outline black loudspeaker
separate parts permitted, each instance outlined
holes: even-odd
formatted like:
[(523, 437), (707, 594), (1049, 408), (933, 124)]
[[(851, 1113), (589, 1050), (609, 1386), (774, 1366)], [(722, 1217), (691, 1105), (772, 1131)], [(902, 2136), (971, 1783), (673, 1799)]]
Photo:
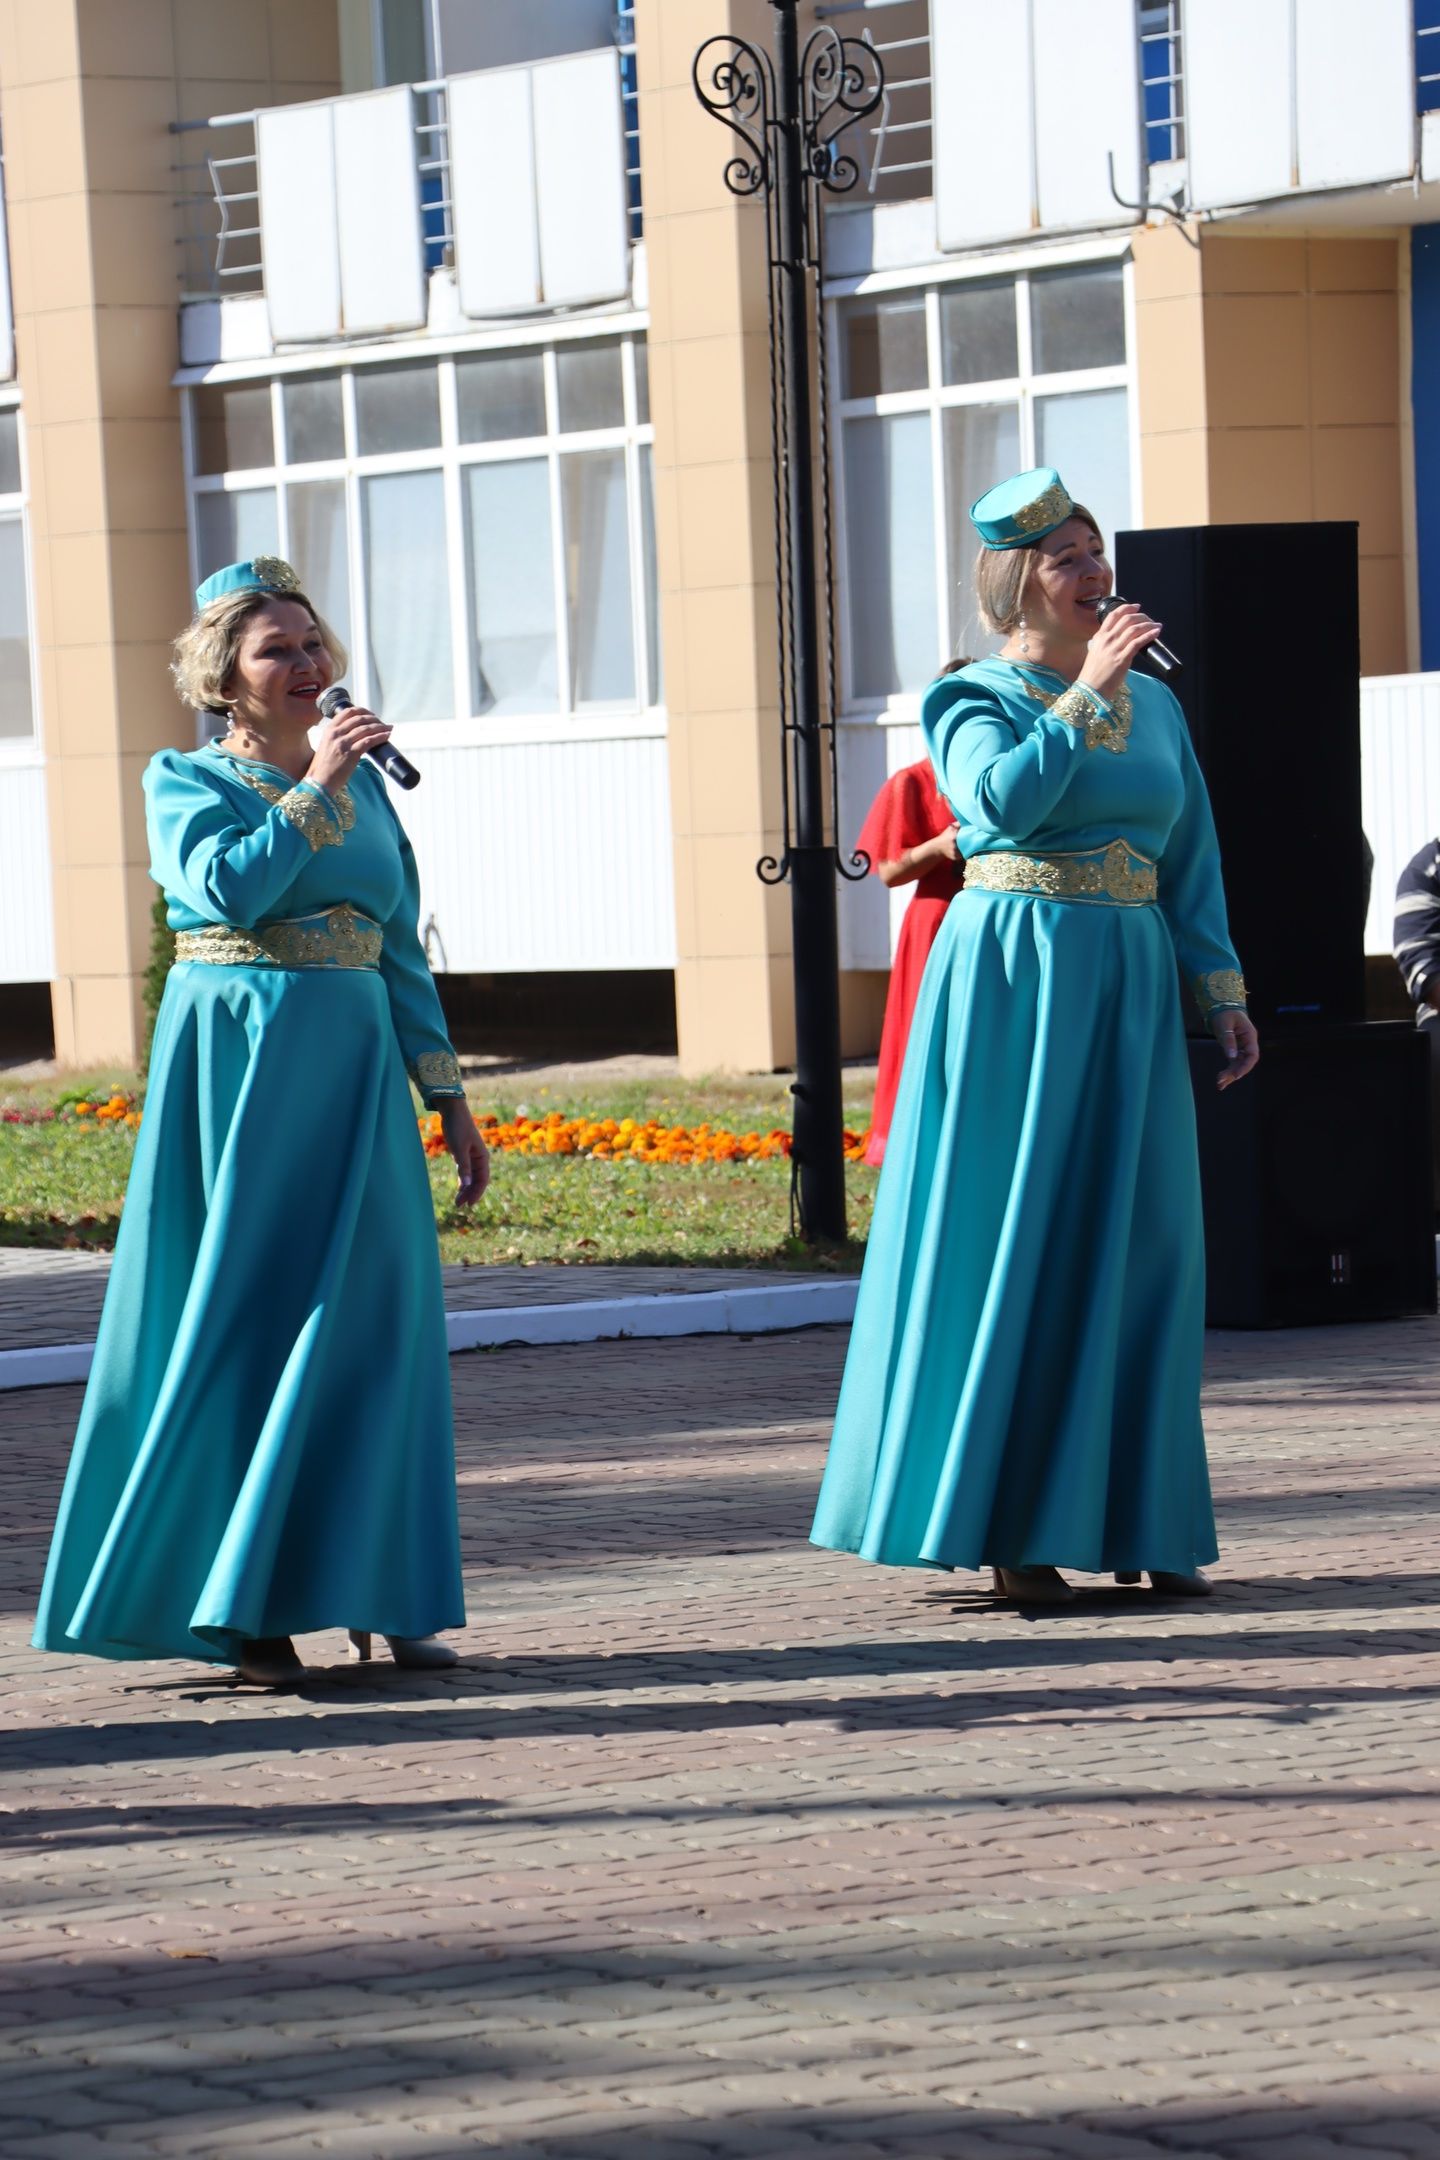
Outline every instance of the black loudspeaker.
[[(1355, 1022), (1364, 1017), (1364, 933), (1366, 880), (1360, 806), (1359, 657), (1357, 526), (1350, 522), (1321, 522), (1161, 529), (1120, 533), (1116, 539), (1116, 589), (1164, 623), (1164, 639), (1184, 664), (1173, 686), (1185, 712), (1213, 804), (1222, 855), (1232, 937), (1244, 971), (1252, 1014), (1262, 1031)], [(1192, 1007), (1191, 1032), (1204, 1031)]]
[(1436, 1254), (1431, 1174), (1429, 1045), (1421, 1031), (1400, 1022), (1277, 1034), (1267, 1040), (1256, 1072), (1222, 1094), (1214, 1084), (1225, 1060), (1216, 1042), (1193, 1040), (1189, 1048), (1199, 1134), (1207, 1268), (1207, 1326), (1237, 1328), (1278, 1327), (1434, 1313), (1437, 1309)]

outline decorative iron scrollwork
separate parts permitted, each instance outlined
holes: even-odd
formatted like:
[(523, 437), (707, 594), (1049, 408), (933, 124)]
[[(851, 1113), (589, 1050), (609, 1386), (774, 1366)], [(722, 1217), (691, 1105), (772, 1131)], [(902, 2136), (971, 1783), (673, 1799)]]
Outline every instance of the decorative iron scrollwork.
[(724, 168), (724, 184), (739, 197), (755, 196), (773, 187), (772, 140), (774, 105), (774, 77), (770, 57), (739, 37), (720, 35), (708, 39), (696, 52), (692, 68), (694, 87), (701, 104), (744, 143), (748, 156), (731, 156)]
[(801, 64), (801, 110), (806, 170), (814, 182), (833, 193), (849, 192), (860, 178), (859, 163), (851, 154), (838, 148), (837, 137), (846, 129), (878, 108), (884, 96), (883, 66), (873, 46), (864, 40), (843, 38), (826, 25), (812, 33), (805, 46)]

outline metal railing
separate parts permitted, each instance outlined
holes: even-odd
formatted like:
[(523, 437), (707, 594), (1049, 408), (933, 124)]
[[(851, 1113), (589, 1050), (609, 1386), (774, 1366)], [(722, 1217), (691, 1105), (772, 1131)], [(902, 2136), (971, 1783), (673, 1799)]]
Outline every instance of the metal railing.
[[(173, 123), (172, 131), (181, 138), (205, 137), (207, 146), (203, 157), (178, 159), (172, 167), (182, 190), (173, 198), (182, 226), (176, 242), (181, 251), (180, 281), (183, 298), (263, 292), (264, 272), (260, 219), (255, 110)], [(414, 84), (416, 159), (427, 270), (454, 263), (454, 244), (447, 83), (443, 77)], [(639, 142), (639, 112), (632, 5), (616, 11), (617, 49), (620, 57), (628, 219), (631, 241), (640, 239), (643, 223)]]
[(933, 190), (933, 100), (929, 0), (821, 0), (815, 11), (818, 22), (840, 24), (843, 34), (859, 37), (879, 54), (885, 73), (885, 90), (877, 116), (861, 131), (865, 140), (864, 187), (876, 201), (923, 198)]
[[(1440, 39), (1440, 10), (1433, 0), (1418, 0), (1416, 30), (1416, 111), (1421, 114), (1440, 109), (1440, 43), (1430, 44), (1424, 41)], [(1417, 19), (1422, 12), (1436, 16), (1436, 20), (1423, 22)]]

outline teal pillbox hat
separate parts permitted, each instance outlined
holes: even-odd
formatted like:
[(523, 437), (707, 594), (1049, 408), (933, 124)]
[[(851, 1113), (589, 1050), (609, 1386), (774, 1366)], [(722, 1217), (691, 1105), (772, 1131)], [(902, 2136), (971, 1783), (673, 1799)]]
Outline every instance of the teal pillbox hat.
[(212, 574), (196, 589), (195, 598), (197, 613), (212, 602), (234, 592), (256, 589), (283, 595), (295, 594), (301, 591), (300, 580), (291, 566), (279, 557), (262, 556), (226, 566)]
[(969, 514), (986, 548), (1005, 550), (1034, 543), (1063, 524), (1073, 514), (1074, 504), (1056, 469), (1043, 466), (1017, 475), (993, 486), (974, 503)]

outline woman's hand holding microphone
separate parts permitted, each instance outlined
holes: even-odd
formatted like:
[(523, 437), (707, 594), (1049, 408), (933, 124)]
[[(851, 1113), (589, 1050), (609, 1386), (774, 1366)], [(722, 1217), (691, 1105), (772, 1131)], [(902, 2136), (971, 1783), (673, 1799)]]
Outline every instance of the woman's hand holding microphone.
[(366, 752), (390, 742), (393, 730), (369, 709), (352, 705), (343, 707), (330, 718), (322, 720), (315, 731), (315, 746), (306, 779), (333, 794), (350, 780)]
[(1163, 626), (1145, 614), (1136, 603), (1124, 602), (1108, 614), (1091, 639), (1085, 663), (1078, 677), (1079, 684), (1093, 690), (1108, 703), (1113, 703), (1130, 669), (1147, 646), (1157, 638)]

